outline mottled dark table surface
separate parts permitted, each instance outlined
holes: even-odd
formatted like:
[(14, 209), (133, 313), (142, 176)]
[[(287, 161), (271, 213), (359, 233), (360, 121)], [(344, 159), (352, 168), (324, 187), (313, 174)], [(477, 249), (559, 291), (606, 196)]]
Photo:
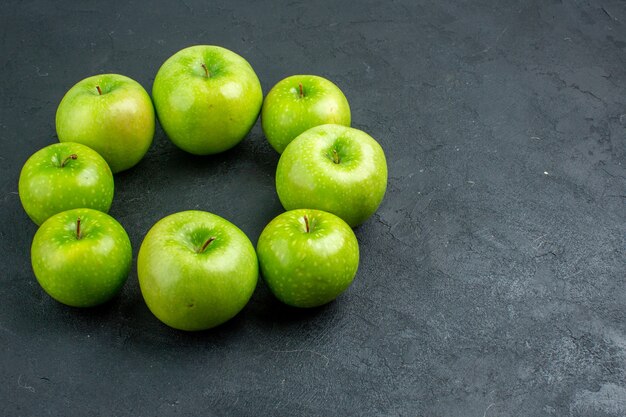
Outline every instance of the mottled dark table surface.
[[(626, 3), (619, 1), (456, 1), (284, 2), (230, 2), (219, 6), (203, 0), (98, 3), (90, 2), (3, 1), (0, 7), (1, 66), (0, 97), (1, 272), (0, 277), (0, 416), (296, 416), (367, 415), (378, 416), (626, 416)], [(142, 300), (134, 268), (121, 295), (100, 309), (80, 311), (59, 305), (41, 291), (31, 271), (29, 247), (36, 228), (22, 210), (17, 193), (18, 172), (29, 155), (55, 140), (54, 116), (59, 100), (75, 82), (94, 73), (113, 72), (129, 75), (149, 89), (162, 61), (182, 47), (200, 43), (223, 45), (245, 56), (257, 71), (266, 93), (276, 81), (297, 72), (328, 76), (344, 90), (352, 106), (353, 124), (380, 140), (389, 161), (389, 191), (376, 216), (356, 230), (363, 254), (357, 279), (349, 291), (327, 307), (312, 311), (297, 311), (280, 306), (261, 282), (250, 304), (236, 319), (213, 331), (191, 334), (169, 330), (152, 316)], [(254, 243), (265, 224), (282, 210), (273, 183), (278, 155), (266, 144), (259, 123), (237, 148), (214, 157), (192, 157), (176, 149), (158, 128), (153, 146), (140, 166), (116, 176), (116, 197), (111, 212), (128, 230), (136, 252), (145, 233), (161, 216), (185, 209), (202, 209), (220, 214), (241, 227)]]

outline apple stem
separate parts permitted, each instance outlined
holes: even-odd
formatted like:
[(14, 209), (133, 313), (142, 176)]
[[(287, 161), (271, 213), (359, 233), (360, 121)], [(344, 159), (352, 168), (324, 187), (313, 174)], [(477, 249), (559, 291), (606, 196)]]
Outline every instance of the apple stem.
[(101, 89), (99, 85), (97, 85), (96, 88), (100, 96), (101, 94), (102, 96), (102, 92)]
[(304, 220), (306, 229), (306, 233), (310, 233), (310, 227), (308, 218), (306, 214), (303, 216)]
[(302, 83), (299, 83), (299, 90), (300, 98), (303, 98), (304, 97), (304, 93)]
[(209, 245), (211, 243), (217, 238), (213, 236), (214, 237), (210, 237), (197, 252), (198, 253), (203, 253)]
[(336, 149), (333, 149), (333, 161), (335, 164), (339, 164), (340, 162), (340, 158)]
[(210, 78), (210, 75), (207, 67), (203, 62), (202, 65), (201, 65), (205, 72), (206, 78)]
[(77, 155), (75, 154), (71, 154), (63, 160), (60, 167), (62, 168), (71, 160), (75, 160), (77, 159)]
[(81, 228), (80, 230), (81, 221), (80, 217), (78, 217), (76, 223), (76, 235), (77, 239), (81, 239)]

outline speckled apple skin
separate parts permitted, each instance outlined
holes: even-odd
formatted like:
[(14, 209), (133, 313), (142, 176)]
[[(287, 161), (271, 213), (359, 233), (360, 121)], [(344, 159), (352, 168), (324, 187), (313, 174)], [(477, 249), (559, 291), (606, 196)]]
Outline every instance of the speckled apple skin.
[[(96, 152), (83, 144), (67, 142), (50, 145), (38, 151), (29, 158), (23, 167), (20, 175), (18, 187), (19, 196), (26, 213), (36, 224), (40, 225), (52, 215), (75, 208), (91, 208), (107, 213), (112, 203), (114, 192), (114, 181), (112, 172), (104, 159)], [(69, 160), (61, 167), (63, 161), (74, 153), (78, 158)]]
[[(258, 239), (257, 252), (262, 274), (270, 289), (277, 298), (288, 305), (307, 308), (319, 306), (330, 302), (347, 289), (352, 282), (357, 272), (359, 260), (359, 251), (358, 242), (350, 226), (337, 216), (323, 211), (308, 209), (300, 209), (286, 212), (276, 217), (265, 228)], [(307, 232), (305, 215), (310, 226)]]
[[(250, 65), (244, 58), (227, 49), (209, 45), (196, 45), (182, 50), (170, 57), (160, 68), (154, 81), (152, 92), (155, 106), (160, 123), (170, 140), (178, 147), (192, 154), (203, 155), (219, 153), (235, 146), (246, 136), (258, 118), (263, 100), (263, 95), (259, 79)], [(210, 74), (207, 78), (203, 63)]]
[[(235, 316), (246, 305), (253, 293), (258, 279), (258, 263), (254, 247), (245, 234), (232, 223), (212, 213), (192, 210), (172, 214), (158, 221), (145, 236), (138, 255), (138, 276), (142, 294), (150, 310), (162, 322), (176, 329), (191, 331), (209, 329), (225, 322)], [(214, 239), (203, 252), (198, 252), (206, 241), (213, 237)]]
[[(291, 142), (282, 154), (278, 164), (276, 175), (276, 186), (279, 199), (286, 210), (305, 208), (317, 209), (333, 213), (354, 227), (364, 222), (376, 211), (383, 199), (387, 184), (387, 166), (384, 152), (379, 143), (366, 133), (353, 128), (330, 124), (315, 127), (304, 132)], [(335, 164), (333, 157), (334, 149), (341, 161)]]
[[(313, 127), (325, 124), (335, 124), (350, 126), (351, 120), (351, 114), (349, 104), (343, 92), (333, 83), (325, 78), (313, 75), (295, 75), (286, 78), (277, 83), (266, 96), (262, 106), (261, 118), (263, 131), (269, 143), (277, 152), (282, 153), (289, 143), (300, 134)], [(300, 91), (300, 84), (302, 88), (302, 95)]]
[[(56, 112), (56, 130), (60, 142), (78, 142), (88, 146), (97, 151), (107, 162), (114, 173), (129, 169), (138, 163), (147, 152), (153, 140), (155, 128), (155, 112), (149, 95), (139, 83), (128, 77), (116, 74), (101, 74), (84, 79), (72, 87), (63, 98)], [(103, 95), (98, 94), (97, 85), (101, 90)]]
[[(33, 240), (31, 250), (31, 260), (34, 273), (40, 285), (51, 297), (64, 304), (75, 307), (90, 307), (106, 302), (117, 294), (127, 279), (132, 260), (132, 250), (129, 238), (123, 227), (109, 215), (96, 210), (82, 208), (62, 212), (51, 217), (38, 229)], [(77, 238), (77, 218), (81, 220), (80, 224), (81, 238)]]

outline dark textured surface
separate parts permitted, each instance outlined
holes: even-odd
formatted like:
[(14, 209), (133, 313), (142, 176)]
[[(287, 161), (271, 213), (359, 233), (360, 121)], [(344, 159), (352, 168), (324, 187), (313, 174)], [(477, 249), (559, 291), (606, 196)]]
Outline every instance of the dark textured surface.
[[(116, 2), (107, 6), (88, 1), (59, 3), (3, 1), (0, 7), (2, 74), (0, 81), (1, 280), (0, 284), (0, 416), (168, 415), (319, 416), (339, 415), (424, 416), (626, 416), (626, 169), (626, 3), (618, 1), (396, 1), (315, 5), (311, 3), (233, 2), (220, 6), (202, 1), (182, 0), (178, 2)], [(357, 230), (363, 257), (355, 284), (338, 301), (319, 310), (299, 312), (279, 306), (261, 283), (249, 305), (235, 320), (213, 331), (189, 335), (166, 328), (151, 315), (141, 298), (134, 269), (120, 297), (96, 310), (77, 311), (58, 304), (42, 293), (30, 269), (29, 246), (36, 229), (21, 208), (17, 192), (18, 170), (32, 152), (55, 141), (54, 112), (65, 91), (81, 78), (100, 72), (119, 72), (136, 79), (149, 90), (158, 66), (178, 49), (197, 43), (220, 44), (245, 56), (257, 71), (266, 93), (276, 81), (297, 72), (327, 76), (342, 88), (352, 105), (354, 126), (373, 134), (387, 151), (390, 178), (387, 196), (377, 214)], [(127, 228), (136, 252), (149, 226), (168, 213), (193, 208), (215, 212), (238, 224), (254, 242), (267, 221), (282, 211), (272, 183), (278, 157), (265, 142), (258, 124), (240, 146), (218, 157), (194, 158), (174, 148), (159, 129), (147, 158), (133, 170), (116, 176), (116, 195), (111, 213)]]

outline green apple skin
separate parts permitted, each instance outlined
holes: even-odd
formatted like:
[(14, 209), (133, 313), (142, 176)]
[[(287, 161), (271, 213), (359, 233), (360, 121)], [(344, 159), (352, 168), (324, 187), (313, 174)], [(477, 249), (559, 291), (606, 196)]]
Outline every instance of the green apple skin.
[(386, 190), (387, 180), (387, 166), (384, 152), (380, 145), (370, 136), (364, 132), (353, 128), (338, 125), (328, 124), (312, 128), (303, 133), (291, 142), (280, 157), (276, 174), (276, 185), (279, 198), (285, 209), (311, 208), (325, 211), (335, 214), (354, 227), (364, 222), (375, 212), (382, 201)]
[(252, 128), (259, 115), (263, 99), (263, 95), (259, 79), (250, 65), (244, 58), (229, 50), (217, 46), (197, 45), (183, 49), (166, 60), (159, 70), (153, 84), (152, 95), (159, 120), (169, 139), (182, 150), (197, 155), (215, 154), (230, 149), (239, 143)]
[(114, 173), (128, 169), (136, 165), (144, 156), (152, 143), (155, 129), (155, 113), (150, 97), (140, 84), (128, 77), (116, 74), (103, 74), (87, 78), (79, 82), (70, 89), (63, 98), (56, 112), (56, 130), (60, 142), (78, 142), (88, 146), (97, 151), (107, 162)]
[(230, 222), (214, 214), (201, 211), (184, 211), (167, 216), (156, 223), (145, 236), (138, 255), (138, 275), (141, 291), (148, 307), (157, 318), (169, 326), (181, 330), (192, 331), (209, 329), (225, 322), (235, 316), (247, 304), (255, 289), (258, 278), (258, 263), (254, 247), (244, 233)]
[(300, 209), (286, 212), (273, 219), (264, 229), (258, 240), (257, 251), (262, 275), (274, 295), (283, 302), (291, 306), (308, 308), (323, 305), (333, 300), (350, 286), (357, 272), (359, 260), (359, 249), (357, 240), (350, 226), (337, 216), (323, 211), (308, 209)]
[(41, 287), (54, 299), (64, 304), (75, 307), (89, 307), (101, 304), (109, 300), (119, 292), (128, 277), (132, 260), (132, 250), (129, 238), (123, 227), (112, 217), (97, 210), (82, 208), (65, 211), (50, 217), (36, 232), (31, 249), (31, 259), (34, 273)]
[(267, 95), (263, 104), (261, 116), (263, 131), (269, 143), (278, 153), (282, 153), (289, 143), (300, 134), (313, 127), (325, 124), (335, 124), (350, 126), (351, 120), (351, 113), (347, 99), (340, 89), (332, 82), (322, 77), (311, 75), (295, 75), (286, 78), (276, 84)]
[(76, 208), (90, 208), (104, 212), (108, 212), (112, 203), (114, 192), (114, 181), (112, 172), (106, 162), (98, 153), (86, 146), (78, 143), (67, 142), (50, 145), (38, 151), (29, 158), (23, 167), (20, 175), (18, 187), (20, 200), (27, 214), (37, 225), (41, 225), (44, 221), (53, 215), (64, 211)]

